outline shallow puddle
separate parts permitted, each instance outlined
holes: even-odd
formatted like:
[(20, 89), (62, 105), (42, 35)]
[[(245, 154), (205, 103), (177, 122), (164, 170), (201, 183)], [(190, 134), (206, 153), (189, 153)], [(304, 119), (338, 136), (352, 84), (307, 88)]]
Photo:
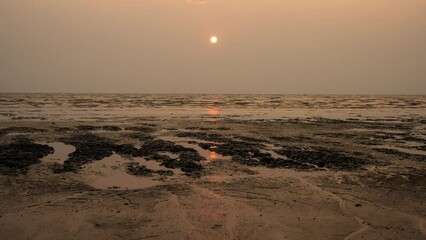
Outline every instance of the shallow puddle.
[(48, 145), (53, 148), (54, 148), (54, 153), (50, 154), (43, 158), (42, 157), (42, 161), (49, 162), (54, 162), (62, 164), (64, 163), (64, 161), (68, 159), (68, 155), (75, 151), (76, 149), (74, 146), (65, 144), (61, 142), (55, 142), (53, 143), (41, 143), (44, 144)]
[(174, 144), (180, 145), (187, 148), (191, 148), (195, 150), (202, 156), (206, 159), (203, 163), (209, 163), (215, 160), (226, 160), (231, 159), (230, 157), (221, 155), (215, 152), (214, 151), (214, 147), (208, 150), (206, 150), (202, 148), (197, 144), (189, 143), (187, 142), (204, 142), (209, 143), (208, 141), (204, 141), (196, 139), (170, 136), (159, 136), (158, 138), (166, 141), (170, 141), (176, 143)]
[(148, 168), (156, 169), (163, 168), (155, 162), (150, 161), (146, 161), (141, 158), (137, 158), (137, 159), (133, 161), (124, 159), (124, 158), (116, 154), (111, 156), (95, 162), (89, 164), (84, 167), (82, 172), (84, 178), (88, 184), (96, 188), (101, 189), (137, 189), (146, 188), (162, 184), (162, 182), (152, 178), (144, 177), (139, 177), (131, 175), (126, 172), (126, 164), (137, 161), (144, 165), (149, 163)]

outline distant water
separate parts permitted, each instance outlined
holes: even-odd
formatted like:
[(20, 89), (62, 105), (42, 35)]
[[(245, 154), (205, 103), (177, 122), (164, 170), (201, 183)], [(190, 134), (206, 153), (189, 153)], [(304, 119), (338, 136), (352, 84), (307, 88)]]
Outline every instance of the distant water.
[(126, 118), (167, 117), (235, 118), (266, 119), (301, 118), (374, 119), (388, 120), (419, 119), (423, 120), (426, 115), (426, 96), (390, 95), (266, 95), (177, 95), (155, 94), (22, 94), (2, 93), (0, 97), (0, 120), (88, 120)]

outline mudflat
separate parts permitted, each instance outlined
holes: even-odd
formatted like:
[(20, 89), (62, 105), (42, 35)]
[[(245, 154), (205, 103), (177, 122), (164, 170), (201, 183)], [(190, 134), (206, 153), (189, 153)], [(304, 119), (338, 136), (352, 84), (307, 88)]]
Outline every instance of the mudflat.
[[(232, 111), (212, 100), (201, 116), (183, 116), (174, 108), (162, 109), (166, 114), (137, 116), (129, 106), (117, 108), (118, 114), (95, 119), (97, 107), (73, 108), (80, 112), (69, 119), (48, 106), (28, 107), (32, 113), (30, 119), (22, 106), (17, 110), (3, 109), (0, 132), (0, 235), (2, 239), (278, 239), (426, 239), (426, 157), (425, 116), (423, 107), (401, 107), (407, 110), (404, 114), (384, 116), (334, 117), (275, 117), (285, 112), (282, 106), (247, 107), (243, 109), (249, 118), (239, 112), (222, 116), (222, 111)], [(199, 105), (185, 108), (187, 112), (203, 105), (202, 100)], [(303, 108), (296, 111), (310, 114), (312, 110)], [(123, 117), (123, 110), (132, 113)], [(4, 95), (3, 100), (12, 98)]]

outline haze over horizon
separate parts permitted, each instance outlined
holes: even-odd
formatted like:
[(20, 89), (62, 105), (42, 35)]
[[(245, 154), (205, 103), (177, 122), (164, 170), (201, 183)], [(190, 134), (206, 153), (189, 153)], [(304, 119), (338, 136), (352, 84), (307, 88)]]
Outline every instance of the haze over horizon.
[[(253, 0), (120, 0), (61, 0), (0, 0), (0, 92), (136, 93), (156, 93), (317, 94), (426, 94), (426, 1), (422, 0)], [(213, 36), (217, 37), (217, 43), (210, 42)]]

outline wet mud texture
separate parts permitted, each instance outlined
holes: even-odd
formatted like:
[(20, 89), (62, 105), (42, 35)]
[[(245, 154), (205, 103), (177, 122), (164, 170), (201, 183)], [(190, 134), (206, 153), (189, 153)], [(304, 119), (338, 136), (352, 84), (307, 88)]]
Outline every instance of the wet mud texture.
[(199, 143), (200, 148), (212, 150), (224, 156), (231, 156), (233, 160), (241, 164), (252, 166), (263, 166), (271, 168), (289, 168), (301, 170), (324, 168), (336, 170), (345, 170), (347, 171), (359, 169), (365, 165), (371, 163), (372, 158), (361, 153), (356, 153), (342, 152), (336, 149), (321, 147), (302, 148), (300, 147), (288, 147), (274, 151), (278, 154), (283, 156), (283, 158), (274, 158), (270, 153), (261, 151), (267, 147), (262, 143), (264, 141), (252, 138), (244, 137), (236, 137), (240, 140), (226, 138), (218, 134), (206, 134), (190, 132), (176, 134), (177, 136), (194, 138), (213, 142), (215, 143)]
[(28, 139), (19, 139), (14, 142), (9, 144), (0, 145), (0, 174), (6, 175), (17, 174), (25, 174), (30, 166), (34, 164), (40, 163), (40, 159), (54, 152), (54, 149), (49, 146), (35, 143)]
[(77, 126), (76, 128), (81, 131), (93, 131), (97, 130), (112, 131), (121, 131), (122, 129), (120, 127), (116, 126), (109, 125), (103, 126), (97, 126), (83, 125), (79, 125), (81, 126)]
[(170, 176), (174, 175), (174, 172), (170, 170), (155, 170), (149, 169), (145, 166), (141, 165), (138, 163), (129, 163), (127, 167), (127, 171), (129, 174), (137, 176), (152, 177), (155, 175), (166, 176)]
[(63, 165), (56, 165), (54, 168), (54, 172), (58, 173), (72, 171), (76, 172), (84, 165), (89, 163), (93, 161), (100, 160), (113, 154), (113, 152), (117, 150), (118, 145), (114, 144), (111, 140), (94, 135), (90, 134), (84, 135), (76, 135), (70, 138), (64, 138), (60, 140), (67, 144), (75, 146), (76, 150), (70, 154), (68, 159), (64, 163)]
[(132, 126), (130, 127), (126, 127), (125, 130), (138, 132), (151, 133), (155, 132), (157, 130), (151, 126), (152, 127), (146, 126)]
[(320, 147), (311, 147), (307, 148), (297, 147), (285, 147), (287, 148), (275, 151), (279, 154), (287, 157), (288, 159), (302, 163), (307, 163), (315, 165), (321, 168), (326, 168), (336, 170), (356, 170), (367, 164), (372, 163), (365, 154), (359, 153), (355, 153), (341, 152), (337, 150)]
[[(183, 147), (183, 146), (175, 144), (174, 142), (156, 139), (157, 140), (149, 141), (145, 142), (138, 151), (136, 156), (144, 157), (148, 160), (155, 160), (161, 162), (161, 165), (171, 169), (180, 168), (187, 175), (198, 176), (202, 173), (203, 167), (199, 162), (205, 160), (195, 149)], [(161, 152), (167, 152), (172, 153), (178, 155), (178, 158), (173, 158), (167, 155), (161, 154)]]
[[(426, 157), (424, 155), (412, 154), (403, 152), (396, 149), (380, 148), (374, 148), (375, 151), (387, 154), (396, 156), (401, 159), (409, 159), (419, 161), (426, 161)], [(421, 150), (420, 148), (419, 150)]]
[(3, 136), (10, 133), (31, 133), (44, 132), (47, 130), (43, 129), (36, 128), (30, 127), (7, 127), (9, 128), (4, 128), (0, 129), (0, 136)]
[[(121, 155), (126, 155), (134, 157), (143, 157), (149, 160), (154, 160), (159, 162), (165, 167), (174, 169), (179, 167), (186, 175), (197, 176), (201, 175), (203, 168), (198, 162), (205, 159), (197, 153), (197, 151), (191, 148), (186, 148), (169, 141), (159, 140), (158, 139), (146, 141), (140, 148), (136, 148), (132, 145), (128, 144), (115, 144), (112, 140), (91, 134), (87, 134), (83, 135), (76, 135), (70, 138), (61, 139), (62, 142), (75, 146), (76, 150), (68, 156), (70, 158), (66, 160), (63, 165), (54, 165), (54, 172), (58, 173), (72, 171), (77, 172), (83, 165), (111, 156), (114, 152)], [(160, 154), (160, 152), (167, 152), (177, 154), (179, 158), (172, 158), (167, 155)]]

